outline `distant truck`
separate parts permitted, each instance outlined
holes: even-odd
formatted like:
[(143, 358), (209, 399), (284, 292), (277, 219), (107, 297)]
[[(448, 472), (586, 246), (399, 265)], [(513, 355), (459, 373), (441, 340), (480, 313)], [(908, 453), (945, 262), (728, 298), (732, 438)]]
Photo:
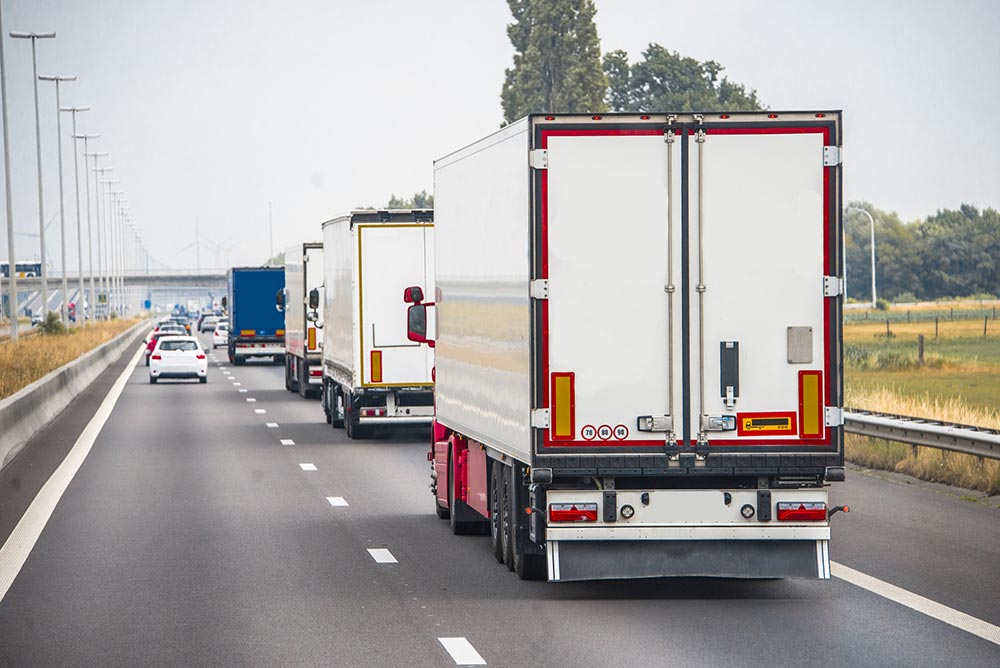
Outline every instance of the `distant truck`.
[(433, 356), (428, 347), (408, 341), (406, 315), (398, 305), (405, 287), (417, 285), (432, 291), (433, 210), (359, 210), (343, 215), (323, 223), (325, 298), (322, 386), (322, 403), (326, 418), (334, 427), (345, 427), (349, 438), (369, 438), (377, 426), (410, 425), (430, 425), (433, 414)]
[(552, 581), (679, 576), (830, 578), (830, 515), (828, 483), (844, 480), (841, 328), (843, 277), (841, 175), (842, 115), (835, 111), (765, 113), (583, 115), (553, 114), (526, 118), (435, 162), (435, 290), (407, 289), (409, 339), (436, 344), (436, 421), (429, 459), (434, 506), (456, 533), (490, 532), (493, 556), (523, 578), (546, 577)]
[(281, 362), (285, 352), (284, 333), (284, 316), (275, 306), (276, 294), (284, 289), (285, 272), (283, 267), (238, 267), (227, 270), (227, 293), (225, 307), (228, 313), (229, 327), (228, 356), (231, 364), (242, 365), (250, 357), (270, 357), (276, 364)]
[(320, 397), (322, 390), (323, 305), (322, 294), (324, 286), (323, 243), (298, 243), (285, 251), (285, 291), (278, 294), (278, 308), (284, 312), (285, 332), (285, 386), (287, 390), (297, 392), (304, 397), (311, 396)]

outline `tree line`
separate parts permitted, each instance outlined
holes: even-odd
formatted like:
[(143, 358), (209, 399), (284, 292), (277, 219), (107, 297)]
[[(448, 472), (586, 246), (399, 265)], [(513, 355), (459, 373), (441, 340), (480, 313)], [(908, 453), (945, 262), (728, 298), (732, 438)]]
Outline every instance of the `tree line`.
[(981, 209), (964, 203), (957, 210), (943, 209), (922, 220), (904, 223), (895, 212), (887, 212), (863, 201), (849, 203), (845, 215), (845, 254), (848, 278), (847, 298), (867, 301), (871, 300), (871, 224), (867, 216), (851, 209), (861, 209), (869, 212), (874, 220), (876, 293), (878, 297), (893, 301), (934, 300), (955, 297), (999, 295), (1000, 289), (1000, 212), (991, 208)]

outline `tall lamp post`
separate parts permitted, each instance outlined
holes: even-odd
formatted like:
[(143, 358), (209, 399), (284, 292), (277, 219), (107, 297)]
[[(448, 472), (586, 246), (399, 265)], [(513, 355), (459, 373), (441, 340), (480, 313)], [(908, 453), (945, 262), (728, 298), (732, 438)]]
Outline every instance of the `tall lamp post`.
[[(108, 288), (106, 255), (103, 251), (102, 236), (102, 229), (103, 225), (102, 220), (107, 214), (106, 209), (102, 217), (102, 198), (100, 190), (100, 184), (105, 173), (113, 171), (114, 167), (103, 167), (99, 168), (95, 167), (95, 205), (97, 236), (97, 245), (98, 279), (101, 292), (104, 296), (105, 300), (105, 306), (108, 307)], [(104, 317), (106, 318), (111, 314), (107, 312)], [(96, 158), (101, 156), (95, 156), (95, 166), (97, 161)]]
[(0, 99), (2, 134), (4, 153), (5, 194), (8, 261), (9, 268), (8, 275), (8, 310), (10, 317), (10, 325), (11, 341), (18, 340), (16, 261), (13, 223), (12, 192), (10, 163), (5, 60), (3, 43), (2, 0), (0, 0)]
[(75, 186), (77, 234), (79, 281), (79, 291), (77, 311), (78, 317), (86, 324), (87, 320), (84, 305), (86, 298), (82, 244), (82, 228), (80, 208), (80, 196), (77, 141), (78, 137), (76, 127), (76, 113), (86, 111), (90, 108), (82, 105), (82, 107), (61, 107), (60, 112), (72, 113), (72, 129), (74, 160), (74, 178)]
[[(89, 177), (90, 169), (87, 161), (87, 157), (94, 157), (94, 166), (96, 170), (98, 158), (108, 155), (108, 152), (89, 152), (89, 140), (100, 137), (100, 134), (86, 134), (80, 136), (84, 141), (84, 161), (85, 189), (87, 193), (88, 252), (88, 262), (90, 273), (90, 298), (91, 318), (96, 320), (97, 301), (96, 300), (95, 267), (93, 244), (94, 227), (91, 217), (91, 202), (89, 184)], [(99, 277), (100, 273), (96, 271), (96, 276)], [(96, 217), (96, 201), (95, 203), (95, 219)]]
[(117, 269), (115, 261), (113, 228), (115, 215), (114, 193), (112, 186), (120, 184), (120, 179), (108, 179), (101, 182), (108, 186), (107, 193), (108, 198), (105, 203), (104, 215), (105, 249), (105, 260), (107, 269), (108, 299), (109, 312), (116, 297), (116, 273)]
[(63, 179), (63, 174), (61, 140), (61, 109), (60, 86), (62, 82), (76, 81), (76, 75), (57, 76), (51, 75), (39, 75), (38, 79), (42, 81), (50, 81), (55, 83), (56, 95), (57, 142), (60, 214), (61, 256), (62, 276), (61, 287), (62, 291), (61, 308), (61, 318), (64, 323), (68, 322), (68, 277), (66, 257), (65, 209)]
[[(34, 97), (35, 124), (36, 128), (36, 153), (38, 188), (39, 230), (41, 269), (42, 316), (47, 318), (48, 310), (48, 290), (47, 286), (48, 272), (46, 260), (45, 239), (44, 203), (43, 190), (40, 135), (40, 123), (36, 45), (37, 39), (51, 39), (56, 37), (56, 33), (15, 32), (11, 31), (9, 36), (16, 39), (27, 39), (31, 40), (32, 54)], [(11, 258), (12, 264), (15, 259)]]
[(847, 207), (847, 211), (851, 211), (863, 214), (867, 216), (870, 222), (871, 236), (871, 282), (872, 286), (871, 299), (871, 305), (873, 309), (877, 306), (876, 284), (875, 263), (875, 229), (874, 220), (871, 214), (867, 211), (863, 209), (852, 207)]

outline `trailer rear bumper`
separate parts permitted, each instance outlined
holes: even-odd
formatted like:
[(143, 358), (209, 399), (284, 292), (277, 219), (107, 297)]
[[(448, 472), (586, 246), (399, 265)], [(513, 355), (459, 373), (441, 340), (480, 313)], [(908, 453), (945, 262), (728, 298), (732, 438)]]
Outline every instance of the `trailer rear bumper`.
[(411, 415), (409, 416), (381, 417), (360, 417), (358, 420), (361, 425), (430, 425), (433, 421), (433, 416), (427, 416)]
[(830, 579), (829, 543), (827, 539), (805, 540), (710, 540), (627, 540), (569, 541), (549, 540), (547, 544), (548, 580), (555, 582), (607, 579), (622, 579), (666, 577), (782, 578)]

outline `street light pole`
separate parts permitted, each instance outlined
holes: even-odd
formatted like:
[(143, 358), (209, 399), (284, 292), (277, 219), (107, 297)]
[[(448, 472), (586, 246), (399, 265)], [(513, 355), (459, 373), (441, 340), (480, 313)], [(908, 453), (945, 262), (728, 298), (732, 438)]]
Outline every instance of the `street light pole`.
[(40, 135), (40, 121), (36, 48), (37, 39), (50, 39), (56, 37), (56, 33), (26, 33), (13, 31), (9, 33), (12, 38), (19, 39), (27, 39), (31, 40), (32, 54), (34, 98), (35, 123), (36, 127), (36, 152), (38, 187), (39, 219), (39, 228), (41, 271), (42, 313), (43, 318), (47, 317), (48, 311), (48, 291), (47, 287), (48, 271), (46, 261), (44, 207)]
[(107, 199), (104, 204), (105, 245), (104, 243), (107, 288), (108, 292), (108, 299), (109, 317), (115, 297), (116, 282), (115, 284), (116, 268), (114, 254), (113, 224), (114, 216), (114, 207), (112, 186), (121, 183), (118, 179), (101, 180), (101, 183), (107, 185)]
[(76, 204), (77, 242), (78, 250), (79, 284), (79, 289), (77, 311), (77, 316), (86, 326), (87, 322), (84, 306), (86, 299), (82, 245), (82, 227), (80, 210), (80, 197), (78, 165), (77, 133), (76, 128), (76, 113), (83, 111), (87, 111), (90, 107), (61, 107), (59, 112), (67, 112), (72, 114), (72, 128), (74, 163), (74, 173)]
[(88, 252), (88, 262), (90, 273), (90, 314), (92, 320), (96, 320), (96, 312), (97, 306), (96, 297), (95, 270), (93, 246), (93, 227), (91, 216), (91, 203), (89, 185), (89, 177), (90, 169), (87, 163), (87, 158), (93, 156), (95, 168), (99, 157), (106, 156), (108, 152), (89, 152), (89, 139), (99, 138), (100, 134), (86, 134), (80, 136), (84, 141), (84, 158), (85, 188), (87, 195)]
[(57, 140), (59, 191), (60, 214), (61, 254), (62, 278), (61, 284), (62, 296), (60, 310), (63, 323), (68, 323), (68, 278), (67, 273), (66, 250), (65, 218), (64, 211), (65, 207), (64, 196), (61, 139), (61, 109), (60, 86), (61, 82), (76, 81), (76, 75), (63, 76), (39, 75), (38, 79), (44, 81), (50, 81), (55, 83), (56, 94)]
[(867, 216), (870, 222), (871, 238), (871, 276), (872, 290), (871, 305), (873, 309), (877, 307), (876, 283), (875, 264), (875, 229), (874, 220), (871, 214), (866, 210), (854, 207), (847, 207), (847, 211), (852, 211), (862, 213)]
[(0, 100), (2, 132), (4, 148), (4, 163), (6, 220), (8, 260), (8, 313), (10, 317), (10, 326), (11, 340), (16, 342), (18, 338), (16, 260), (14, 239), (11, 174), (10, 163), (6, 81), (5, 60), (3, 42), (2, 0), (0, 0)]
[[(98, 278), (100, 289), (105, 299), (105, 306), (107, 306), (108, 295), (107, 294), (107, 267), (104, 254), (102, 241), (103, 225), (102, 218), (106, 217), (107, 211), (102, 215), (103, 200), (100, 191), (100, 186), (101, 180), (105, 173), (115, 170), (113, 167), (108, 167), (96, 168), (97, 158), (102, 156), (95, 156), (95, 167), (94, 171), (97, 175), (95, 177), (95, 207), (97, 231), (97, 248)], [(110, 314), (108, 312), (105, 317)]]

